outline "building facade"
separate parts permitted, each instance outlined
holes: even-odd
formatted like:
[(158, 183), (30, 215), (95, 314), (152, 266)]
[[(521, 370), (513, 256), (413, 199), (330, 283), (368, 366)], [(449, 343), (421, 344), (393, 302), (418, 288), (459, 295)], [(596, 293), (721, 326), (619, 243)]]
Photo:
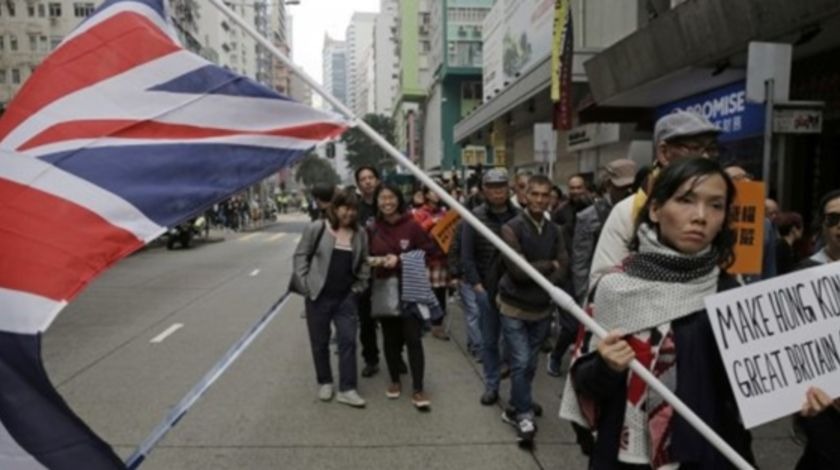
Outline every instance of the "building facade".
[(18, 91), (22, 85), (40, 63), (81, 21), (92, 13), (103, 0), (87, 1), (54, 0), (49, 2), (45, 1), (0, 1), (0, 108), (4, 107)]
[(483, 22), (493, 4), (493, 0), (442, 0), (430, 3), (430, 23), (429, 27), (430, 41), (429, 61), (433, 72), (430, 81), (427, 85), (428, 93), (425, 104), (424, 125), (423, 165), (428, 170), (451, 170), (461, 166), (462, 148), (454, 142), (453, 131), (454, 125), (480, 103), (482, 92), (481, 76), (482, 58), (482, 40)]
[(431, 47), (429, 30), (431, 21), (430, 6), (431, 1), (421, 0), (402, 0), (399, 4), (396, 27), (397, 62), (399, 67), (397, 88), (393, 113), (397, 146), (410, 159), (418, 163), (422, 154), (423, 118), (421, 110), (425, 101), (426, 91), (432, 72), (429, 59)]
[(369, 55), (373, 47), (375, 21), (378, 14), (365, 12), (355, 12), (352, 16), (346, 32), (347, 62), (347, 102), (349, 107), (357, 115), (361, 116), (370, 111), (367, 107), (367, 94), (366, 83), (368, 79)]
[(381, 0), (379, 13), (376, 19), (374, 37), (374, 66), (375, 70), (374, 77), (375, 103), (376, 113), (391, 116), (393, 112), (393, 108), (398, 84), (399, 70), (397, 60), (396, 39), (398, 4), (398, 0)]
[[(323, 83), (326, 89), (330, 93), (345, 105), (349, 104), (348, 98), (347, 75), (348, 70), (347, 63), (347, 50), (345, 41), (334, 40), (325, 34), (322, 56), (323, 76)], [(326, 102), (324, 107), (331, 108)]]

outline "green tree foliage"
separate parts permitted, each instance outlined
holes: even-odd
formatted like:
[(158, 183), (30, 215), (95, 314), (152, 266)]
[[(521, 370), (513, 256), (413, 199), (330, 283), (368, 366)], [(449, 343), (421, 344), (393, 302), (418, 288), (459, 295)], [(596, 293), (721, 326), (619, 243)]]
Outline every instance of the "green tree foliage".
[[(348, 168), (353, 171), (362, 166), (371, 166), (382, 169), (392, 169), (395, 165), (393, 159), (377, 144), (356, 128), (350, 128), (343, 134), (342, 141), (346, 144)], [(393, 145), (395, 141), (394, 121), (389, 116), (374, 114), (367, 114), (362, 119)]]
[(326, 184), (337, 185), (340, 180), (331, 163), (325, 159), (319, 158), (315, 153), (310, 153), (297, 164), (295, 172), (295, 180), (302, 183), (307, 187), (311, 187), (321, 183)]

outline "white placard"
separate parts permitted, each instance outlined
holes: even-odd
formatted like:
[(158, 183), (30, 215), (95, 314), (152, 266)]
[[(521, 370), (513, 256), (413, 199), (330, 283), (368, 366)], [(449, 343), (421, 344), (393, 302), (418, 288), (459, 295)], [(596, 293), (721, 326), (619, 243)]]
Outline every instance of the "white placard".
[(812, 386), (820, 387), (833, 397), (840, 397), (840, 261), (720, 293), (705, 299), (708, 314), (727, 374), (745, 426), (751, 428), (793, 413), (801, 409), (807, 389)]

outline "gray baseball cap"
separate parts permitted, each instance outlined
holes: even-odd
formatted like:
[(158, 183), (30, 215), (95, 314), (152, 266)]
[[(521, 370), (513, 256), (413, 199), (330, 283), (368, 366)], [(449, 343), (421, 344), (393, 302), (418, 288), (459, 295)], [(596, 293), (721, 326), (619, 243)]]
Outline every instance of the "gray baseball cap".
[(677, 138), (709, 133), (721, 133), (720, 129), (709, 121), (703, 116), (693, 112), (680, 110), (669, 114), (659, 119), (655, 125), (654, 136), (655, 144)]
[(509, 180), (508, 179), (508, 174), (506, 170), (502, 168), (493, 168), (484, 173), (482, 180), (483, 184), (507, 184)]

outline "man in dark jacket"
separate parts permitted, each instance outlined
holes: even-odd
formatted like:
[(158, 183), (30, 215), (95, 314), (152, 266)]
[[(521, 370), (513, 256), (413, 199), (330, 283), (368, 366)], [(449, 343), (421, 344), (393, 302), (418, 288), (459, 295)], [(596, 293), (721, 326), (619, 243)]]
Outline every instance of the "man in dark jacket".
[[(531, 390), (541, 345), (549, 330), (550, 316), (554, 306), (548, 293), (520, 268), (518, 264), (504, 257), (503, 262), (504, 271), (499, 284), (498, 300), (503, 336), (510, 350), (511, 362), (511, 409), (502, 413), (502, 419), (515, 427), (520, 444), (530, 444), (533, 440), (536, 430)], [(560, 286), (567, 280), (569, 260), (560, 228), (543, 216), (548, 206), (552, 182), (543, 175), (536, 175), (529, 179), (527, 193), (527, 208), (504, 225), (501, 230), (501, 236), (506, 242), (554, 285)]]
[[(463, 282), (467, 283), (473, 289), (478, 306), (482, 345), (481, 355), (484, 374), (485, 390), (481, 398), (482, 405), (493, 405), (498, 399), (498, 393), (501, 377), (501, 357), (505, 357), (500, 346), (501, 332), (500, 315), (493, 301), (496, 295), (501, 265), (501, 254), (492, 244), (468, 224), (463, 224), (461, 239), (461, 249)], [(491, 169), (483, 175), (483, 191), (486, 202), (478, 207), (473, 212), (476, 217), (494, 233), (500, 234), (501, 227), (518, 213), (508, 198), (508, 176), (504, 169)]]
[[(360, 374), (366, 378), (373, 377), (379, 370), (379, 351), (377, 342), (376, 323), (371, 317), (371, 291), (369, 285), (366, 290), (360, 294), (358, 307), (359, 327), (359, 334), (363, 358), (366, 363)], [(359, 203), (359, 214), (358, 219), (361, 226), (365, 228), (371, 225), (375, 217), (375, 202), (373, 198), (374, 193), (380, 182), (378, 172), (374, 167), (362, 166), (355, 171), (355, 180), (361, 196)]]

